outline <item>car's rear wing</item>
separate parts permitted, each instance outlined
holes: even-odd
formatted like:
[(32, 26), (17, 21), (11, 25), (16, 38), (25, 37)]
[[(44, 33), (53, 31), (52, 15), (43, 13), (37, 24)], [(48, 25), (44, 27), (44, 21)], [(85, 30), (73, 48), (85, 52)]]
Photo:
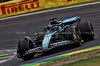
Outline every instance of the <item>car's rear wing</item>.
[(62, 23), (65, 24), (72, 24), (79, 21), (80, 23), (80, 17), (76, 16), (68, 19), (63, 20)]

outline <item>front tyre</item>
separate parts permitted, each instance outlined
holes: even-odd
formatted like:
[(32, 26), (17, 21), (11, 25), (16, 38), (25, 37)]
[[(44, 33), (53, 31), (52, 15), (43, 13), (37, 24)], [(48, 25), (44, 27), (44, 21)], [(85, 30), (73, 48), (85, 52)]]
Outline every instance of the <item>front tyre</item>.
[(33, 46), (33, 45), (31, 41), (28, 37), (24, 37), (26, 38), (20, 40), (18, 43), (18, 48), (17, 53), (18, 57), (20, 57), (24, 60), (28, 60), (33, 58), (34, 54), (32, 54), (22, 57), (23, 54), (28, 50), (34, 47)]
[(18, 45), (18, 47), (19, 51), (24, 52), (25, 52), (30, 49), (33, 48), (33, 45), (30, 39), (26, 37), (23, 39), (19, 40)]

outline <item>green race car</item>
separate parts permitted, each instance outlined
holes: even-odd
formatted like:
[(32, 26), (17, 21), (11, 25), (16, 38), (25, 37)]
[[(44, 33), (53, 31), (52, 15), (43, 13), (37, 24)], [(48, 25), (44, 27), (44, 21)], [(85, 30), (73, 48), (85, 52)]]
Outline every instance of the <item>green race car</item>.
[(50, 19), (51, 23), (46, 27), (45, 26), (44, 30), (42, 34), (37, 33), (36, 35), (35, 33), (36, 37), (35, 40), (31, 40), (31, 38), (30, 37), (26, 37), (20, 40), (18, 44), (17, 55), (18, 58), (22, 58), (24, 60), (28, 60), (33, 58), (34, 56), (34, 54), (48, 51), (54, 48), (67, 45), (72, 44), (79, 46), (83, 44), (82, 43), (87, 41), (94, 40), (94, 33), (93, 28), (91, 22), (88, 22), (80, 23), (81, 20), (80, 17), (77, 16), (63, 20), (59, 20), (61, 21), (56, 20), (56, 18), (54, 18)]

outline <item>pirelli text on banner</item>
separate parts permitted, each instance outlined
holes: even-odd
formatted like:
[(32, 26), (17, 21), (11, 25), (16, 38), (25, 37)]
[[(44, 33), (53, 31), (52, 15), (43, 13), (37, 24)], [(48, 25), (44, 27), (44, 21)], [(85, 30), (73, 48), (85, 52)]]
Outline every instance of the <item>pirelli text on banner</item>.
[(37, 8), (39, 7), (39, 4), (38, 0), (28, 1), (30, 0), (27, 0), (19, 2), (9, 4), (3, 5), (0, 6), (1, 7), (2, 15), (11, 14), (9, 13), (14, 13), (22, 11), (24, 11)]
[(91, 1), (93, 0), (13, 0), (9, 1), (0, 3), (0, 18), (7, 17), (9, 16), (21, 14), (34, 11), (48, 8), (56, 7), (68, 5), (72, 5), (73, 4), (85, 2)]

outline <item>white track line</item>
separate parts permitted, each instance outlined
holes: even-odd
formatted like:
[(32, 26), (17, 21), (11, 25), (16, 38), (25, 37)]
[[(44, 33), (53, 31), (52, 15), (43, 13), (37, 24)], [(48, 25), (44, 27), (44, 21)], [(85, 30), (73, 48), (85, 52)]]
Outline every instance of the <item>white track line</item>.
[(30, 15), (43, 13), (55, 11), (57, 10), (61, 10), (66, 9), (78, 7), (91, 5), (99, 4), (100, 2), (93, 2), (95, 3), (91, 3), (80, 5), (79, 5), (68, 7), (61, 8), (55, 9), (44, 11), (32, 13), (21, 15), (9, 17), (5, 18), (1, 18), (0, 20), (3, 20), (10, 19), (18, 17), (29, 16)]
[(3, 49), (5, 50), (0, 50), (1, 51), (16, 51), (16, 49)]

